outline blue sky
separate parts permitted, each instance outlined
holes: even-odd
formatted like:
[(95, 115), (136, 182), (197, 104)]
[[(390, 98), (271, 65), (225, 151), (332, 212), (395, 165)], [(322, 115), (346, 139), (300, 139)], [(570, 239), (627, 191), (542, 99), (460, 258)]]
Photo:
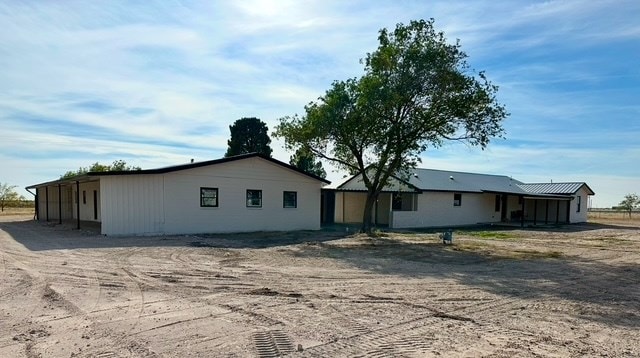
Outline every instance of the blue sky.
[[(272, 130), (280, 117), (303, 112), (304, 105), (322, 95), (332, 81), (362, 75), (360, 59), (377, 47), (377, 30), (414, 19), (435, 17), (436, 25), (452, 42), (459, 38), (473, 69), (486, 71), (487, 77), (500, 87), (499, 98), (511, 114), (504, 124), (507, 139), (493, 141), (485, 151), (456, 142), (424, 152), (422, 167), (509, 175), (526, 182), (586, 181), (595, 192), (593, 207), (615, 206), (626, 193), (640, 191), (640, 1), (513, 1), (271, 1), (54, 1), (1, 1), (0, 11), (0, 180), (20, 187), (57, 178), (61, 174), (95, 162), (110, 163), (117, 159), (148, 168), (223, 157), (229, 135), (228, 126), (240, 117), (261, 117)], [(273, 141), (274, 157), (287, 162), (290, 156), (279, 141)], [(329, 179), (338, 183), (344, 173), (329, 172)]]

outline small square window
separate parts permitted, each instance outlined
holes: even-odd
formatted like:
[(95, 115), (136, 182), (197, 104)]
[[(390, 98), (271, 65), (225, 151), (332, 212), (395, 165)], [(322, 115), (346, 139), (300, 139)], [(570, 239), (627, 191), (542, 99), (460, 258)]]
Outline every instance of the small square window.
[(581, 196), (577, 196), (577, 212), (580, 212), (581, 210)]
[(283, 207), (286, 208), (297, 208), (297, 192), (293, 191), (284, 191), (283, 194)]
[(453, 205), (456, 206), (461, 206), (461, 193), (454, 193), (454, 200)]
[(262, 207), (262, 190), (247, 190), (246, 201), (246, 206), (249, 207)]
[(218, 188), (212, 188), (200, 187), (200, 207), (218, 207)]

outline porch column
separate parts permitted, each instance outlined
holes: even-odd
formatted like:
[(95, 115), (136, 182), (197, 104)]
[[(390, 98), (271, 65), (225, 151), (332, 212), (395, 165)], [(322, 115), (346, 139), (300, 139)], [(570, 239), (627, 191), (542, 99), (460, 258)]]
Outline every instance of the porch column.
[(46, 220), (48, 223), (49, 219), (49, 195), (48, 186), (45, 187), (46, 205)]
[(537, 204), (538, 200), (536, 199), (534, 199), (534, 226), (537, 225)]
[(547, 198), (545, 201), (545, 225), (548, 224), (549, 205), (549, 201)]
[(559, 224), (559, 218), (560, 204), (560, 200), (557, 200), (556, 218), (556, 224)]
[(59, 219), (59, 224), (62, 224), (62, 205), (61, 188), (61, 184), (58, 184), (58, 201)]
[(76, 194), (77, 212), (77, 229), (80, 229), (80, 198), (79, 181), (76, 181)]
[(522, 202), (521, 205), (521, 227), (524, 227), (524, 215), (525, 205), (525, 201), (524, 197), (520, 196)]

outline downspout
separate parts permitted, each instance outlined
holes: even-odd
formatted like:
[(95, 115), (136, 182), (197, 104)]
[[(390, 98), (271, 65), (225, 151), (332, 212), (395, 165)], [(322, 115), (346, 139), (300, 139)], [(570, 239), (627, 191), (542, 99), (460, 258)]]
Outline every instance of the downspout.
[(34, 196), (34, 207), (35, 205), (34, 220), (40, 219), (38, 217), (38, 199), (37, 190), (36, 188), (36, 193), (31, 192), (28, 188), (25, 188), (25, 190)]

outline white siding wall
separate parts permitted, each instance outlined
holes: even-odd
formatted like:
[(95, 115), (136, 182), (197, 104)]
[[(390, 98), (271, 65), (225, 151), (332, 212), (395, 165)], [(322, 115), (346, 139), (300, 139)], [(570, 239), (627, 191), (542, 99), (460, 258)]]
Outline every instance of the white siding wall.
[(164, 214), (163, 176), (159, 175), (126, 175), (122, 176), (103, 176), (100, 180), (100, 209), (105, 219), (102, 223), (102, 234), (108, 235), (145, 234), (159, 234), (163, 232)]
[[(213, 166), (191, 169), (165, 174), (165, 233), (245, 232), (258, 231), (320, 230), (320, 216), (321, 182), (258, 157), (218, 164)], [(200, 187), (218, 188), (218, 208), (200, 208)], [(262, 190), (262, 208), (246, 207), (246, 189)], [(283, 208), (283, 191), (297, 191), (297, 208)]]
[[(100, 182), (96, 181), (90, 182), (80, 183), (80, 194), (79, 198), (80, 208), (80, 220), (87, 221), (101, 221), (101, 201)], [(76, 203), (76, 187), (74, 184), (72, 188), (70, 200), (73, 203), (72, 208), (72, 217), (77, 220), (77, 207), (78, 203)], [(94, 215), (94, 191), (97, 191), (98, 199), (97, 207), (98, 213), (97, 220)], [(82, 196), (84, 191), (84, 197)]]
[[(584, 185), (576, 194), (571, 202), (570, 217), (570, 223), (580, 223), (587, 222), (588, 213), (588, 209), (587, 204), (588, 206), (589, 197), (588, 193)], [(577, 212), (578, 205), (578, 201), (577, 196), (580, 196), (581, 198), (580, 212)]]
[(453, 206), (454, 193), (444, 192), (425, 192), (418, 195), (418, 211), (394, 211), (392, 214), (392, 228), (399, 228), (434, 227), (468, 225), (480, 223), (495, 222), (500, 222), (500, 212), (494, 212), (495, 195), (489, 194), (462, 193), (462, 206)]
[[(316, 230), (320, 228), (320, 204), (322, 183), (316, 180), (260, 158), (250, 158), (209, 166), (155, 175), (101, 176), (101, 208), (105, 218), (102, 224), (102, 233), (107, 235), (150, 234), (174, 234), (259, 231)], [(200, 208), (200, 187), (218, 188), (218, 208)], [(262, 190), (262, 208), (247, 208), (246, 203), (246, 189)], [(283, 191), (297, 191), (297, 208), (283, 208)]]

